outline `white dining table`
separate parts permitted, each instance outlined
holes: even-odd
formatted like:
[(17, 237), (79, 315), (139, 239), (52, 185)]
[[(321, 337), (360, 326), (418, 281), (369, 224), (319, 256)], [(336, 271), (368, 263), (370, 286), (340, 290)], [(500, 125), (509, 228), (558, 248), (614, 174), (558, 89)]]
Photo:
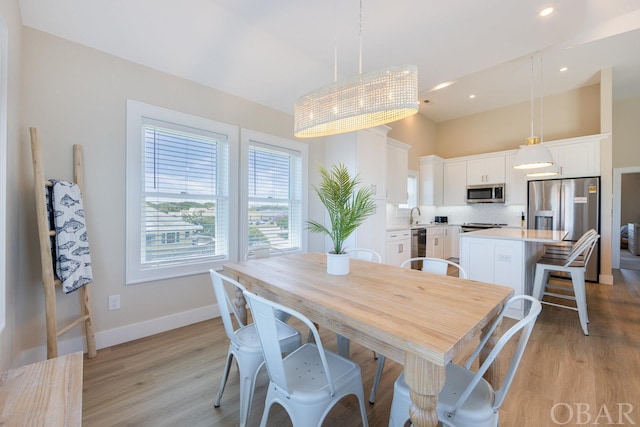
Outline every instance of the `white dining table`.
[[(224, 264), (224, 271), (244, 285), (249, 291), (299, 311), (316, 323), (404, 365), (406, 382), (412, 391), (412, 406), (410, 417), (416, 427), (429, 427), (438, 425), (436, 409), (438, 395), (445, 382), (445, 367), (470, 341), (487, 330), (513, 292), (509, 287), (432, 274), (416, 270), (352, 259), (349, 274), (342, 276), (329, 275), (326, 271), (326, 255), (318, 253), (300, 253), (289, 255)], [(485, 377), (493, 384), (499, 368), (495, 363)], [(244, 307), (244, 301), (239, 297), (236, 302), (237, 307)], [(486, 355), (496, 339), (490, 338)]]

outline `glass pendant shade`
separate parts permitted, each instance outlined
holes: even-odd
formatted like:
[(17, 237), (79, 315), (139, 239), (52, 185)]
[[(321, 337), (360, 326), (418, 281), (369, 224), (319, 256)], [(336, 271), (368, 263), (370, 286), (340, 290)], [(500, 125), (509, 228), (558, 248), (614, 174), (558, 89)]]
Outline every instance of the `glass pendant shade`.
[(533, 169), (547, 167), (552, 165), (555, 163), (552, 155), (548, 148), (540, 144), (540, 138), (536, 137), (527, 138), (527, 144), (519, 147), (521, 148), (517, 153), (514, 162), (514, 169)]
[(526, 174), (527, 177), (545, 177), (554, 176), (559, 174), (559, 170), (558, 166), (555, 164), (553, 165), (536, 169)]
[(405, 118), (419, 111), (417, 65), (405, 65), (391, 67), (358, 75), (315, 90), (299, 98), (294, 104), (294, 135), (301, 138), (325, 136), (368, 128)]

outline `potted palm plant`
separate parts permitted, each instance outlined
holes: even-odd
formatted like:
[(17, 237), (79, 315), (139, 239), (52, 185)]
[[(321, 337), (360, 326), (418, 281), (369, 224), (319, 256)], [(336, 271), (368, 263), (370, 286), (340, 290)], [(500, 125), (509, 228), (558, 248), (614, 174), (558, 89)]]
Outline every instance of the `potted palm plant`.
[(327, 255), (327, 270), (328, 274), (340, 275), (349, 274), (349, 256), (345, 251), (344, 242), (375, 210), (375, 204), (371, 190), (367, 187), (358, 188), (360, 181), (359, 176), (351, 177), (345, 165), (340, 163), (330, 169), (320, 166), (321, 183), (313, 187), (328, 213), (330, 224), (330, 229), (318, 222), (311, 220), (307, 221), (307, 229), (313, 232), (325, 234), (331, 239), (333, 245), (332, 249)]

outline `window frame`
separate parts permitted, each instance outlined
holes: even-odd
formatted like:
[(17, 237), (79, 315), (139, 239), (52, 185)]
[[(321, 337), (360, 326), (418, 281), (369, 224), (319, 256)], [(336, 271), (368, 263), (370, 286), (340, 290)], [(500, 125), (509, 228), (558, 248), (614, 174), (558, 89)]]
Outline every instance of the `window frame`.
[(308, 248), (308, 232), (306, 228), (306, 222), (308, 218), (308, 144), (243, 128), (240, 133), (240, 177), (239, 181), (240, 199), (239, 218), (244, 219), (239, 222), (239, 234), (240, 238), (238, 244), (240, 259), (244, 259), (248, 256), (249, 225), (247, 220), (249, 213), (248, 177), (249, 173), (249, 149), (251, 145), (268, 146), (285, 151), (300, 153), (301, 166), (300, 211), (300, 248), (296, 250), (291, 249), (281, 251), (284, 253), (307, 252)]
[[(131, 100), (127, 100), (126, 163), (126, 285), (206, 273), (211, 268), (221, 268), (222, 263), (236, 260), (238, 241), (232, 237), (238, 228), (238, 217), (233, 214), (238, 204), (238, 174), (236, 165), (238, 164), (238, 140), (239, 128), (236, 126)], [(228, 153), (228, 163), (225, 168), (227, 176), (222, 178), (228, 183), (226, 197), (227, 203), (226, 256), (214, 260), (208, 259), (197, 262), (180, 263), (143, 269), (141, 261), (141, 204), (144, 182), (144, 134), (143, 123), (148, 119), (182, 127), (192, 128), (227, 135)]]

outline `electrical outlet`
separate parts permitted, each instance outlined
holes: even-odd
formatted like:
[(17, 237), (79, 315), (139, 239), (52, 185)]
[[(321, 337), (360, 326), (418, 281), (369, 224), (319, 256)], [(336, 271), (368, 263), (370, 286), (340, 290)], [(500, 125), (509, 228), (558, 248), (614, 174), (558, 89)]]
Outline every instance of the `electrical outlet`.
[(116, 295), (110, 295), (108, 301), (108, 310), (116, 310), (120, 309), (120, 295), (118, 294)]

